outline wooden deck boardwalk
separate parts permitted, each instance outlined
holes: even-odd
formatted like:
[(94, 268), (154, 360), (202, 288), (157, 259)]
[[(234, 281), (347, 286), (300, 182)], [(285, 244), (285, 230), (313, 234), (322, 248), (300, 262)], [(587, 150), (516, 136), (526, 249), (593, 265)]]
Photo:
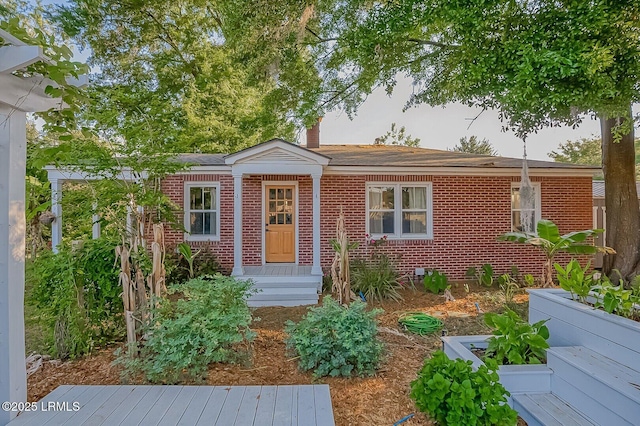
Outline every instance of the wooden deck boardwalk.
[(62, 385), (38, 402), (37, 411), (23, 412), (8, 426), (31, 425), (76, 425), (163, 425), (278, 426), (282, 425), (293, 426), (331, 426), (335, 425), (328, 385), (252, 386), (98, 386)]

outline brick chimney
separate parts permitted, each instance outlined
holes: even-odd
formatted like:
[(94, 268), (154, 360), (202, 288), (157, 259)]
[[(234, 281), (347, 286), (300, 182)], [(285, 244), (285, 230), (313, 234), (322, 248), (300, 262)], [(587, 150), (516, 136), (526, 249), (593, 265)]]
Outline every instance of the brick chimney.
[(320, 144), (320, 123), (323, 117), (319, 117), (318, 120), (311, 128), (307, 129), (306, 148), (319, 148)]

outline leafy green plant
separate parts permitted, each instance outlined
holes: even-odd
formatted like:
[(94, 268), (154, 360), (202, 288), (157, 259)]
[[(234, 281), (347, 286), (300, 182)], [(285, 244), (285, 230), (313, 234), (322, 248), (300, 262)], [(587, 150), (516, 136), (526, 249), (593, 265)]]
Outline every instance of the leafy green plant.
[(557, 277), (561, 288), (571, 293), (573, 299), (585, 303), (594, 283), (593, 273), (588, 273), (590, 266), (590, 262), (583, 269), (576, 259), (572, 259), (565, 268), (555, 262), (554, 267), (557, 272)]
[(536, 283), (535, 277), (531, 274), (524, 274), (523, 278), (523, 282), (526, 287), (534, 287)]
[(448, 282), (448, 278), (446, 274), (442, 273), (435, 269), (426, 271), (423, 281), (423, 284), (426, 290), (431, 292), (435, 294), (439, 294), (447, 289), (449, 285)]
[(493, 335), (489, 340), (484, 360), (493, 359), (502, 365), (537, 364), (545, 363), (546, 358), (546, 351), (549, 347), (547, 340), (549, 336), (549, 331), (545, 324), (548, 320), (542, 320), (532, 325), (522, 319), (514, 312), (507, 308), (504, 314), (486, 313), (484, 317), (486, 324), (494, 329)]
[(177, 245), (177, 251), (188, 264), (189, 270), (189, 277), (194, 279), (194, 262), (196, 257), (200, 254), (202, 250), (198, 250), (194, 253), (190, 245), (186, 242), (182, 242)]
[(380, 314), (383, 310), (377, 309), (366, 311), (366, 304), (360, 301), (355, 301), (348, 306), (344, 307), (327, 295), (323, 300), (323, 305), (319, 307), (312, 307), (301, 321), (296, 324), (291, 321), (287, 321), (285, 331), (288, 335), (286, 342), (288, 349), (293, 351), (299, 358), (299, 369), (304, 370), (313, 370), (314, 377), (331, 376), (343, 376), (348, 377), (353, 375), (362, 376), (374, 374), (382, 356), (383, 344), (376, 336), (377, 330), (376, 316)]
[(426, 360), (424, 365), (418, 374), (418, 378), (411, 383), (411, 391), (410, 395), (420, 410), (427, 413), (440, 425), (515, 425), (517, 420), (517, 414), (507, 403), (506, 397), (511, 395), (500, 383), (495, 361), (489, 360), (476, 371), (472, 371), (472, 361), (451, 360), (441, 351), (436, 351), (430, 359)]
[(167, 282), (171, 284), (183, 283), (187, 281), (191, 278), (191, 269), (194, 277), (212, 276), (221, 272), (221, 266), (213, 253), (209, 252), (203, 252), (200, 250), (196, 251), (197, 256), (193, 254), (192, 265), (189, 264), (184, 256), (177, 249), (178, 253), (173, 253), (172, 250), (167, 250), (165, 261), (165, 265), (167, 273)]
[(74, 358), (86, 354), (96, 347), (100, 347), (121, 339), (124, 334), (124, 326), (122, 316), (123, 309), (117, 272), (114, 266), (114, 242), (107, 239), (86, 240), (76, 250), (63, 245), (58, 253), (45, 252), (27, 266), (28, 303), (33, 304), (40, 315), (51, 355), (60, 358)]
[(607, 254), (614, 254), (616, 251), (609, 247), (592, 245), (587, 240), (604, 231), (601, 229), (595, 229), (571, 232), (564, 235), (560, 235), (557, 225), (549, 220), (540, 220), (537, 224), (537, 234), (533, 234), (524, 232), (512, 232), (504, 234), (498, 238), (499, 240), (531, 245), (542, 250), (546, 258), (543, 281), (544, 287), (549, 287), (553, 286), (553, 259), (558, 252), (567, 252), (575, 254), (594, 254), (599, 252)]
[(492, 266), (490, 263), (486, 263), (481, 265), (479, 269), (475, 267), (470, 267), (466, 270), (465, 275), (468, 278), (477, 280), (478, 284), (488, 287), (492, 286), (494, 282), (494, 271)]
[(351, 289), (357, 294), (361, 291), (367, 300), (377, 300), (390, 299), (396, 301), (402, 300), (402, 297), (398, 291), (402, 286), (399, 280), (400, 276), (396, 270), (394, 263), (386, 253), (372, 254), (369, 259), (353, 259), (351, 262)]
[(252, 282), (238, 280), (218, 274), (212, 277), (192, 279), (183, 284), (170, 287), (168, 293), (181, 296), (174, 302), (169, 299), (162, 299), (152, 313), (154, 320), (146, 332), (148, 339), (139, 346), (140, 356), (134, 358), (122, 353), (116, 362), (125, 366), (124, 375), (128, 377), (136, 377), (141, 374), (148, 382), (170, 384), (188, 380), (201, 379), (206, 375), (208, 365), (213, 362), (235, 362), (247, 356), (249, 349), (249, 344), (256, 335), (249, 327), (252, 320), (251, 313), (247, 305), (246, 298), (251, 292)]
[(597, 294), (595, 305), (597, 308), (601, 308), (607, 312), (629, 318), (636, 319), (640, 317), (640, 312), (638, 309), (640, 302), (640, 298), (636, 289), (624, 289), (624, 280), (620, 280), (618, 287), (613, 285), (605, 276), (598, 285), (593, 286), (591, 290)]

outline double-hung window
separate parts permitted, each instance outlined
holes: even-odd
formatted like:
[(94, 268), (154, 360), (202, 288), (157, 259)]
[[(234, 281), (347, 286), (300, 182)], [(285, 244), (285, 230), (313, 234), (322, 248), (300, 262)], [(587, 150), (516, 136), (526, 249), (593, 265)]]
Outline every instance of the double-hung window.
[(384, 236), (393, 239), (421, 239), (432, 238), (432, 218), (431, 183), (419, 184), (406, 184), (372, 183), (367, 185), (367, 233), (374, 238)]
[(212, 183), (187, 183), (185, 186), (185, 221), (186, 239), (191, 240), (219, 240), (219, 185)]
[(537, 223), (541, 218), (541, 197), (540, 199), (541, 190), (540, 183), (536, 182), (532, 183), (532, 186), (534, 194), (534, 202), (532, 207), (523, 205), (520, 195), (520, 182), (514, 182), (511, 186), (511, 230), (514, 232), (523, 232), (523, 218), (528, 212), (528, 215), (531, 219), (530, 227), (535, 233)]

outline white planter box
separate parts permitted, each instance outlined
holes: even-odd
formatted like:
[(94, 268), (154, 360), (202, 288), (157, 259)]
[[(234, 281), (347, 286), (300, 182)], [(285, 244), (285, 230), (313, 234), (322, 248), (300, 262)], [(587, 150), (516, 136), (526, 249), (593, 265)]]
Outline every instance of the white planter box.
[(544, 319), (550, 319), (546, 324), (550, 332), (549, 346), (583, 346), (630, 367), (640, 365), (640, 323), (620, 316), (611, 314), (576, 301), (572, 300), (570, 293), (560, 289), (538, 289), (529, 291), (529, 321), (533, 323)]
[[(500, 382), (511, 394), (528, 393), (543, 393), (550, 392), (550, 383), (552, 371), (548, 368), (546, 364), (540, 364), (536, 365), (507, 365), (499, 366), (498, 373), (500, 378)], [(450, 336), (442, 337), (444, 353), (452, 359), (460, 358), (466, 360), (471, 360), (473, 368), (476, 369), (484, 363), (470, 350), (473, 348), (487, 348), (487, 339), (491, 337), (490, 335), (478, 335), (476, 336)], [(511, 398), (509, 398), (510, 405), (512, 405)]]

